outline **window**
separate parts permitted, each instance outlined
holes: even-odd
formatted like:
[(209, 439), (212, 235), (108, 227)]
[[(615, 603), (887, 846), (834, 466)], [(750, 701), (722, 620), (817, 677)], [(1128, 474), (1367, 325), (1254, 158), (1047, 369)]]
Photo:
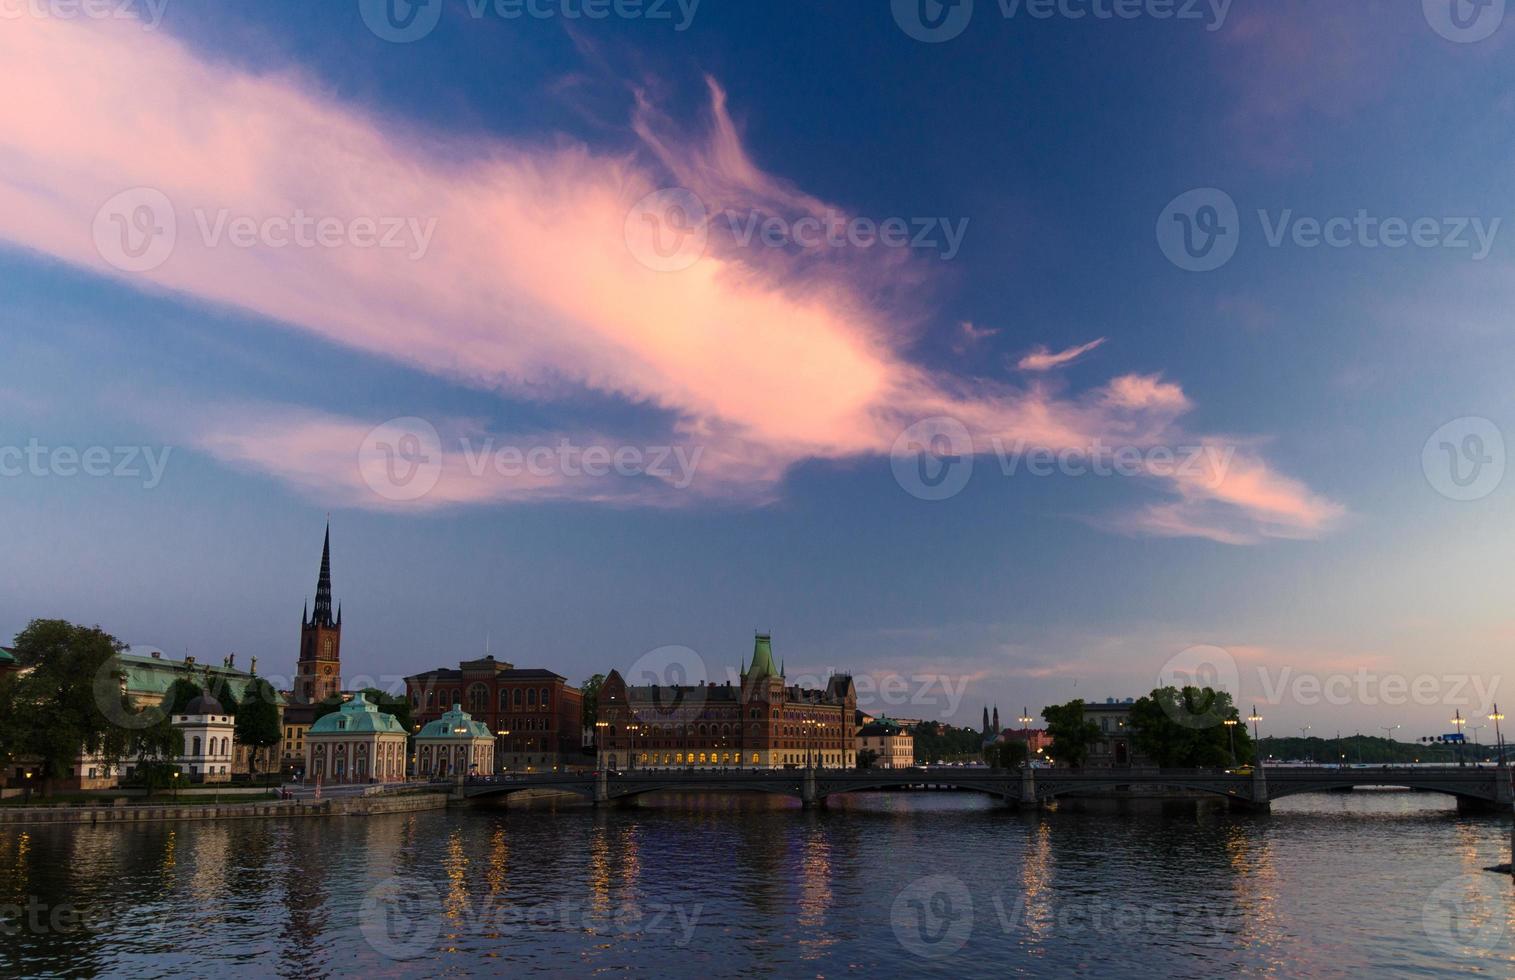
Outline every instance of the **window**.
[(515, 707), (519, 708), (522, 703), (522, 693), (520, 689), (514, 689), (512, 695), (512, 702)]
[(476, 713), (482, 713), (487, 709), (488, 699), (488, 693), (484, 685), (475, 683), (468, 690), (468, 700), (469, 710)]
[(536, 705), (537, 701), (536, 702), (537, 693), (535, 689), (527, 689), (527, 698), (526, 702), (528, 707), (532, 707)]
[(194, 736), (192, 742), (192, 750), (190, 754), (198, 756), (201, 752), (201, 738), (198, 736)]
[(540, 704), (543, 710), (547, 710), (549, 706), (549, 688), (542, 688), (540, 692)]
[(507, 709), (509, 705), (509, 692), (505, 689), (500, 690), (498, 700), (500, 709), (503, 710)]

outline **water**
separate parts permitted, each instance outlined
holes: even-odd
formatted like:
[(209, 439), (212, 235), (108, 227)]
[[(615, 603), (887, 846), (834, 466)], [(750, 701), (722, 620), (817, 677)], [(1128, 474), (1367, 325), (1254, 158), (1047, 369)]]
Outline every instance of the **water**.
[(7, 905), (0, 968), (6, 976), (454, 975), (787, 976), (1163, 976), (1209, 978), (1228, 973), (1290, 977), (1515, 975), (1515, 906), (1510, 879), (1480, 869), (1508, 859), (1509, 819), (1458, 816), (1446, 798), (1418, 793), (1363, 793), (1291, 797), (1266, 816), (1240, 816), (1210, 804), (1112, 804), (1077, 812), (1015, 813), (970, 795), (928, 793), (842, 797), (823, 812), (803, 812), (787, 800), (724, 796), (663, 797), (626, 810), (543, 805), (506, 811), (461, 809), (381, 817), (136, 825), (132, 827), (0, 829), (0, 905)]

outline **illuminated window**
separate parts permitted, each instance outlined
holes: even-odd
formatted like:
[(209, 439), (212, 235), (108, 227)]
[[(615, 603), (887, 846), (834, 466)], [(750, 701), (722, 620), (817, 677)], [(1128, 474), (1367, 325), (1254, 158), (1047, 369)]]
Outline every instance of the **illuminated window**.
[(750, 764), (755, 765), (759, 763), (759, 758), (758, 753), (754, 752), (750, 754)]
[(682, 765), (683, 763), (683, 753), (676, 753), (675, 756), (675, 763)]

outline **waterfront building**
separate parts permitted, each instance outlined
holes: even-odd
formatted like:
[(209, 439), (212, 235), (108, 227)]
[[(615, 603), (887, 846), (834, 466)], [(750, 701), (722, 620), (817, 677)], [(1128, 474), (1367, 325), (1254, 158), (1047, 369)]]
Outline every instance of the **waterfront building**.
[(11, 673), (20, 671), (20, 665), (16, 658), (13, 649), (6, 647), (0, 647), (0, 676)]
[(1104, 703), (1086, 702), (1084, 706), (1084, 718), (1099, 727), (1099, 736), (1091, 746), (1084, 765), (1089, 768), (1117, 768), (1151, 766), (1152, 762), (1132, 748), (1130, 712), (1134, 704), (1134, 698), (1119, 699), (1107, 698)]
[(170, 722), (183, 741), (182, 751), (175, 761), (179, 770), (190, 783), (225, 783), (231, 780), (235, 723), (233, 717), (213, 695), (207, 693), (190, 700), (182, 713), (173, 715)]
[(856, 732), (857, 752), (872, 751), (875, 755), (873, 767), (887, 769), (911, 768), (915, 765), (913, 737), (910, 729), (886, 716), (864, 726)]
[(457, 669), (440, 668), (405, 678), (414, 724), (419, 727), (441, 718), (451, 706), (460, 706), (495, 735), (494, 762), (495, 772), (548, 770), (590, 763), (582, 751), (582, 693), (562, 676), (544, 668), (520, 668), (491, 656), (461, 663)]
[(457, 703), (440, 717), (421, 726), (414, 739), (415, 774), (422, 777), (443, 778), (460, 775), (494, 775), (495, 736), (486, 724), (476, 720)]
[(751, 662), (740, 675), (740, 684), (628, 685), (618, 670), (611, 670), (600, 690), (597, 725), (599, 765), (605, 768), (797, 768), (810, 764), (851, 769), (856, 764), (856, 690), (850, 675), (833, 675), (823, 691), (788, 685), (773, 658), (769, 634), (756, 635)]
[(400, 781), (406, 777), (407, 763), (406, 754), (408, 734), (395, 717), (381, 711), (360, 692), (341, 705), (339, 709), (316, 720), (305, 734), (306, 752), (305, 771), (308, 777), (330, 784)]

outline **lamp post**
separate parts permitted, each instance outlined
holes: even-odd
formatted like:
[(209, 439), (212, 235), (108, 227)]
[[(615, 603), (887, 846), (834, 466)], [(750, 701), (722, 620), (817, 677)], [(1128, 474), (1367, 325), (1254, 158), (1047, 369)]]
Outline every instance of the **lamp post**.
[(605, 768), (607, 758), (606, 733), (608, 729), (608, 722), (601, 720), (596, 720), (595, 724), (596, 728), (596, 743), (600, 769)]
[[(502, 741), (499, 754), (501, 757), (508, 758), (508, 742), (504, 742), (511, 734), (511, 730), (509, 728), (497, 730), (496, 734)], [(501, 767), (508, 772), (510, 768), (508, 762)]]
[[(1454, 717), (1451, 721), (1455, 728), (1457, 736), (1461, 736), (1463, 726), (1466, 724), (1466, 720), (1462, 719), (1460, 715), (1460, 708), (1454, 712)], [(1460, 737), (1455, 742), (1456, 761), (1459, 767), (1463, 766), (1462, 751), (1462, 741)]]
[(1478, 732), (1488, 726), (1480, 725), (1468, 725), (1469, 729), (1473, 734), (1474, 756), (1476, 765), (1481, 759), (1481, 753)]
[[(1312, 728), (1308, 724), (1300, 728), (1302, 740), (1307, 740), (1307, 732)], [(1315, 761), (1311, 752), (1310, 760), (1312, 763)]]
[(1236, 763), (1235, 740), (1235, 727), (1238, 723), (1238, 719), (1234, 717), (1227, 717), (1223, 722), (1226, 727), (1228, 735), (1230, 752), (1233, 765)]
[(180, 775), (180, 771), (176, 768), (171, 774), (171, 782), (175, 803), (178, 799), (178, 782)]
[(1023, 706), (1023, 714), (1017, 719), (1023, 731), (1028, 731), (1034, 720), (1029, 714), (1028, 709)]
[(1260, 749), (1260, 736), (1259, 725), (1263, 717), (1257, 711), (1255, 703), (1247, 720), (1252, 723), (1254, 730), (1254, 743), (1256, 744), (1255, 757), (1255, 761), (1259, 766), (1262, 762), (1262, 755)]
[(1498, 748), (1498, 761), (1497, 765), (1502, 768), (1505, 766), (1504, 750), (1504, 746), (1500, 724), (1504, 717), (1500, 712), (1496, 702), (1492, 707), (1492, 712), (1488, 715), (1488, 719), (1494, 722), (1496, 730), (1496, 740)]
[(24, 792), (25, 802), (29, 804), (32, 793), (32, 781), (33, 772), (28, 769), (24, 771)]

